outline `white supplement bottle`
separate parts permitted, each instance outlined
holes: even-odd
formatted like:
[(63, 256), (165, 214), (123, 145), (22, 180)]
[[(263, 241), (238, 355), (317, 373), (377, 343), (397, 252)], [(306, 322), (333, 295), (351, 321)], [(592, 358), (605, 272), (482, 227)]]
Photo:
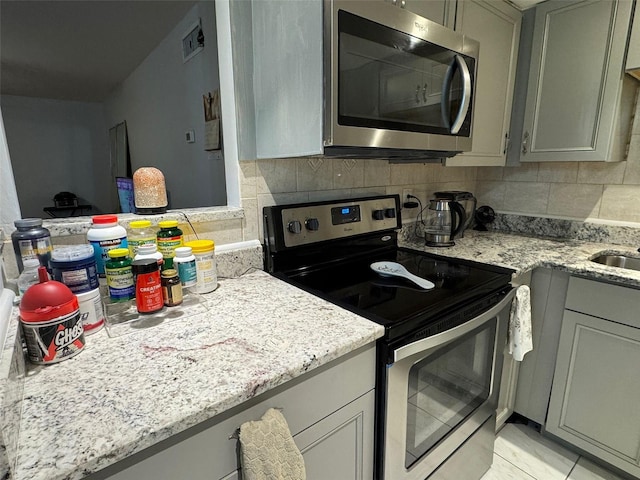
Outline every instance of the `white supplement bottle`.
[(161, 268), (164, 262), (162, 253), (158, 251), (156, 244), (144, 244), (137, 246), (139, 247), (133, 261), (138, 260), (151, 258), (156, 260), (158, 264), (159, 268)]
[(106, 278), (105, 271), (105, 263), (109, 260), (108, 251), (115, 248), (128, 248), (126, 229), (118, 224), (118, 220), (116, 215), (98, 215), (92, 217), (92, 225), (87, 234), (87, 238), (94, 250), (98, 275), (102, 278)]
[(175, 255), (173, 260), (174, 268), (177, 269), (182, 287), (194, 287), (197, 283), (196, 258), (192, 252), (192, 248), (186, 246), (184, 247), (179, 247), (174, 250)]
[(215, 254), (215, 243), (211, 240), (196, 240), (187, 242), (185, 246), (191, 247), (196, 261), (197, 282), (195, 287), (193, 287), (196, 293), (208, 293), (213, 291), (218, 287)]

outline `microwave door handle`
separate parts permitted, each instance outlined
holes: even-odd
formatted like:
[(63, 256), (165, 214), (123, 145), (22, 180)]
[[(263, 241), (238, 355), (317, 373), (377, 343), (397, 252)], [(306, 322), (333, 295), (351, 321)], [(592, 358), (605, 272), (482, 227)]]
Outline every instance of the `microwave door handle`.
[(470, 107), (472, 83), (471, 82), (471, 76), (465, 61), (460, 55), (456, 55), (455, 60), (462, 74), (463, 86), (463, 91), (461, 107), (450, 131), (453, 134), (457, 134), (462, 126)]
[(443, 79), (441, 99), (441, 114), (442, 122), (444, 126), (447, 130), (451, 130), (451, 124), (449, 114), (450, 90), (450, 85), (453, 79), (454, 72), (454, 68), (455, 60), (452, 60), (448, 67)]

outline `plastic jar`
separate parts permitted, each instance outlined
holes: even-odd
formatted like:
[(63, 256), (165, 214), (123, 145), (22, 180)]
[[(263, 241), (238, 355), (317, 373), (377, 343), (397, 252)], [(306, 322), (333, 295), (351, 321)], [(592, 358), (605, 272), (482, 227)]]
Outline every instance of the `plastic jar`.
[(104, 325), (105, 318), (100, 291), (97, 287), (96, 289), (88, 292), (76, 294), (79, 306), (80, 315), (85, 335), (92, 334), (99, 331)]
[(164, 261), (162, 253), (157, 250), (157, 246), (154, 244), (143, 244), (138, 247), (138, 252), (133, 260), (149, 259), (150, 258), (155, 260), (160, 268), (162, 267)]
[(97, 289), (99, 285), (96, 262), (94, 255), (94, 248), (90, 245), (76, 245), (72, 246), (58, 247), (53, 250), (50, 265), (52, 272), (53, 279), (65, 284), (75, 294), (87, 292)]
[(31, 258), (37, 258), (42, 266), (48, 267), (52, 246), (50, 233), (48, 229), (42, 227), (42, 219), (38, 218), (27, 218), (14, 221), (17, 230), (13, 232), (11, 236), (17, 264), (19, 272), (22, 272), (24, 268), (24, 260)]
[(136, 287), (135, 292), (137, 309), (139, 313), (151, 313), (162, 309), (164, 305), (159, 267), (156, 260), (150, 258), (133, 260), (132, 267), (133, 273), (136, 279)]
[(196, 263), (197, 283), (193, 290), (197, 293), (207, 293), (213, 291), (217, 288), (217, 278), (215, 258), (215, 243), (211, 240), (196, 240), (185, 243), (185, 246), (192, 248)]
[(39, 260), (35, 258), (24, 259), (24, 269), (18, 278), (17, 282), (19, 295), (23, 295), (31, 285), (33, 285), (39, 282), (39, 278), (38, 269), (41, 266)]
[(178, 222), (174, 220), (167, 220), (159, 222), (160, 231), (157, 234), (157, 240), (158, 250), (162, 255), (164, 259), (163, 269), (173, 268), (174, 249), (183, 246), (183, 234), (182, 230), (178, 228)]
[(183, 300), (182, 286), (176, 269), (166, 269), (161, 274), (161, 278), (162, 292), (165, 305), (170, 307), (180, 305)]
[(68, 287), (61, 283), (53, 280), (49, 280), (45, 267), (39, 267), (39, 275), (40, 283), (33, 285), (22, 298), (20, 305), (20, 321), (27, 347), (29, 360), (37, 364), (51, 364), (70, 358), (82, 351), (85, 345), (84, 331), (80, 317), (78, 300)]
[(126, 301), (134, 298), (135, 294), (134, 282), (131, 264), (133, 263), (128, 256), (130, 251), (125, 248), (112, 249), (108, 252), (109, 258), (105, 265), (105, 270), (109, 294), (112, 301)]
[(192, 248), (187, 246), (182, 247), (175, 248), (175, 255), (173, 259), (174, 268), (177, 269), (182, 287), (186, 288), (195, 286), (197, 282), (196, 259), (192, 252)]
[(139, 246), (145, 244), (157, 244), (157, 233), (156, 229), (152, 228), (150, 220), (137, 220), (129, 223), (129, 228), (127, 238), (130, 258), (134, 258), (137, 253)]
[(108, 251), (115, 248), (128, 248), (126, 230), (121, 226), (117, 224), (118, 220), (116, 215), (98, 215), (92, 217), (92, 225), (87, 234), (87, 238), (94, 250), (94, 254), (99, 277), (105, 277), (105, 264), (108, 259)]

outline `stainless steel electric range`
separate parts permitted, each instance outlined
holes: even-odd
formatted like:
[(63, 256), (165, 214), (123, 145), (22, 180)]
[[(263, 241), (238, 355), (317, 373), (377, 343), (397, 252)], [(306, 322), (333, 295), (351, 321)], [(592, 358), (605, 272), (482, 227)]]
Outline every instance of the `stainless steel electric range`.
[[(412, 479), (421, 480), (480, 479), (492, 463), (496, 410), (509, 311), (514, 292), (510, 284), (512, 270), (448, 258), (398, 246), (398, 232), (401, 227), (399, 195), (381, 196), (268, 207), (264, 208), (265, 268), (273, 275), (384, 326), (385, 334), (377, 346), (376, 413), (376, 480)], [(412, 274), (432, 282), (434, 287), (427, 290), (404, 278), (381, 276), (370, 267), (373, 262), (397, 262)]]

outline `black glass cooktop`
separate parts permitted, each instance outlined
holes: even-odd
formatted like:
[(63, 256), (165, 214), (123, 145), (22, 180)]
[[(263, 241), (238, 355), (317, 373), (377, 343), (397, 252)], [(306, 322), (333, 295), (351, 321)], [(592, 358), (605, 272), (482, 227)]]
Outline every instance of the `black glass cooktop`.
[[(466, 306), (499, 290), (510, 282), (512, 271), (508, 269), (433, 255), (406, 249), (398, 248), (368, 256), (324, 265), (304, 271), (276, 275), (302, 288), (364, 316), (385, 326), (388, 331), (395, 330), (391, 336), (395, 337)], [(410, 272), (434, 283), (436, 288), (425, 290), (408, 280), (396, 277), (383, 277), (373, 271), (369, 266), (376, 261), (392, 261), (400, 263)]]

